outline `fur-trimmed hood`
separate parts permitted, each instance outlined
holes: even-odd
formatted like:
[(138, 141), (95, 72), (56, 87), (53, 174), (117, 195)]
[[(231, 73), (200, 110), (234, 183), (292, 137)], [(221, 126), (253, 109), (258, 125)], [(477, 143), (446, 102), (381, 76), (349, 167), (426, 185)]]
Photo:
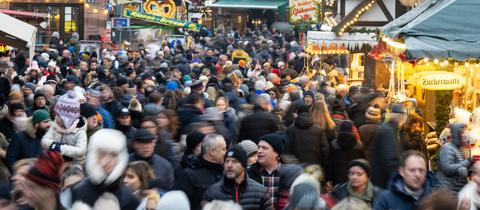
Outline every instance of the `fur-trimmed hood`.
[[(109, 185), (119, 179), (123, 174), (128, 164), (128, 154), (127, 149), (126, 138), (124, 134), (117, 130), (111, 129), (101, 129), (93, 134), (90, 139), (87, 152), (86, 159), (86, 172), (91, 182), (96, 185)], [(118, 153), (118, 163), (110, 174), (106, 174), (98, 162), (98, 152), (100, 149), (109, 152), (113, 152)]]

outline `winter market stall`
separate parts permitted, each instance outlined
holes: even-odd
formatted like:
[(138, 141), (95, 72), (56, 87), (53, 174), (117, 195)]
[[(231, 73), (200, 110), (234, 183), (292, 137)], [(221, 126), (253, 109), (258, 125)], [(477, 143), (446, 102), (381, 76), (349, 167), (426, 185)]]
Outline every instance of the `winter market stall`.
[[(383, 27), (383, 35), (382, 39), (386, 45), (384, 52), (377, 52), (380, 58), (384, 60), (391, 72), (390, 99), (399, 101), (403, 98), (415, 97), (418, 101), (425, 101), (424, 114), (426, 121), (435, 122), (437, 134), (441, 132), (448, 122), (450, 111), (454, 106), (458, 110), (462, 109), (471, 111), (477, 108), (478, 100), (478, 83), (480, 79), (480, 70), (478, 62), (480, 55), (480, 22), (476, 21), (479, 17), (480, 2), (473, 0), (438, 0), (436, 1), (424, 1), (407, 13)], [(470, 14), (468, 18), (459, 14)], [(405, 88), (406, 84), (410, 84), (409, 88)]]
[(4, 44), (20, 49), (28, 49), (30, 57), (30, 60), (33, 56), (35, 51), (35, 45), (37, 28), (36, 27), (17, 19), (3, 13), (0, 13), (0, 43)]

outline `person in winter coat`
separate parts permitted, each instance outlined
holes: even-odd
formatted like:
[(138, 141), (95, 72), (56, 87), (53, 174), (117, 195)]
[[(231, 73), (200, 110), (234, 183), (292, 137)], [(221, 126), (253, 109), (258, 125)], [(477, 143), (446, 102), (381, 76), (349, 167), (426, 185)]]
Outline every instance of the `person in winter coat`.
[(62, 47), (63, 41), (60, 40), (60, 36), (59, 32), (55, 31), (56, 32), (53, 32), (49, 43), (49, 47), (50, 49), (54, 49), (57, 50), (58, 53)]
[(366, 119), (367, 119), (365, 123), (359, 127), (358, 131), (364, 147), (366, 155), (366, 159), (370, 157), (371, 144), (378, 128), (380, 127), (381, 113), (381, 111), (377, 104), (373, 106), (369, 107), (365, 113)]
[(33, 112), (34, 112), (39, 109), (43, 109), (47, 111), (49, 111), (50, 110), (48, 106), (47, 105), (47, 100), (44, 94), (39, 92), (36, 92), (34, 96), (34, 101), (33, 106), (26, 111), (26, 112), (28, 116), (32, 116)]
[(466, 128), (466, 124), (455, 123), (450, 125), (451, 141), (441, 147), (439, 154), (439, 160), (438, 158), (439, 169), (436, 175), (441, 184), (446, 188), (455, 192), (458, 192), (469, 181), (467, 180), (468, 174), (468, 170), (472, 162), (471, 159), (465, 159), (460, 149), (460, 145), (465, 144), (465, 140), (463, 136)]
[(347, 120), (341, 123), (337, 139), (332, 142), (332, 150), (330, 160), (330, 165), (328, 169), (330, 170), (329, 176), (330, 176), (334, 186), (348, 181), (347, 177), (348, 171), (348, 167), (351, 161), (356, 159), (365, 158), (365, 153), (362, 144), (358, 141), (356, 136), (353, 131), (354, 126), (352, 121)]
[(238, 139), (250, 139), (257, 143), (258, 143), (258, 138), (266, 134), (273, 133), (279, 130), (280, 121), (274, 115), (269, 112), (271, 105), (268, 98), (261, 96), (255, 96), (253, 100), (254, 108), (254, 113), (242, 119), (240, 124), (239, 137)]
[(472, 181), (471, 181), (460, 190), (458, 194), (458, 200), (467, 203), (467, 208), (464, 210), (476, 210), (480, 208), (480, 166), (479, 164), (475, 164), (473, 168), (473, 172)]
[(419, 115), (415, 114), (409, 114), (407, 118), (406, 124), (403, 127), (400, 132), (400, 140), (402, 151), (411, 150), (415, 150), (419, 151), (423, 153), (428, 157), (427, 147), (426, 143), (423, 139), (422, 128), (423, 120)]
[(248, 171), (249, 177), (266, 187), (268, 192), (272, 199), (275, 209), (284, 209), (287, 205), (289, 201), (289, 192), (294, 180), (302, 173), (302, 168), (299, 166), (287, 164), (281, 164), (280, 157), (284, 151), (284, 137), (278, 134), (268, 134), (259, 138), (258, 148), (258, 158), (257, 163), (251, 166)]
[(39, 155), (37, 160), (33, 166), (28, 171), (19, 184), (19, 189), (17, 189), (28, 206), (30, 206), (34, 209), (52, 209), (61, 210), (65, 209), (60, 203), (58, 193), (60, 189), (60, 179), (63, 162), (64, 162), (61, 156), (58, 152), (46, 151)]
[(191, 210), (200, 210), (202, 197), (207, 188), (222, 179), (224, 157), (226, 150), (226, 144), (224, 138), (217, 134), (208, 134), (203, 140), (201, 146), (201, 154), (195, 157), (187, 167), (177, 175), (175, 188), (186, 193), (190, 201)]
[(81, 116), (85, 118), (86, 119), (87, 127), (87, 137), (90, 138), (94, 133), (103, 128), (102, 124), (100, 123), (98, 119), (102, 117), (96, 112), (95, 107), (88, 103), (83, 103), (85, 104), (81, 104), (80, 109), (81, 107)]
[(23, 126), (24, 121), (26, 118), (25, 108), (23, 104), (19, 103), (16, 103), (8, 105), (8, 114), (0, 120), (0, 133), (4, 135), (7, 141), (11, 141), (12, 138), (16, 131), (16, 128), (19, 127)]
[(173, 169), (171, 163), (162, 157), (154, 153), (155, 144), (158, 137), (147, 130), (142, 128), (136, 131), (132, 145), (134, 153), (129, 156), (129, 162), (142, 160), (148, 162), (152, 167), (155, 173), (158, 182), (160, 186), (155, 186), (161, 189), (167, 191), (173, 188), (174, 180), (174, 176)]
[(405, 111), (401, 105), (393, 105), (391, 109), (391, 114), (389, 121), (385, 123), (380, 127), (379, 127), (371, 144), (371, 148), (369, 160), (372, 165), (372, 181), (374, 185), (382, 188), (386, 188), (388, 180), (390, 175), (397, 170), (398, 164), (398, 157), (400, 152), (399, 139), (399, 131), (405, 120)]
[(59, 100), (55, 106), (54, 110), (56, 114), (54, 123), (43, 137), (42, 140), (42, 148), (53, 151), (57, 151), (61, 153), (66, 161), (73, 160), (80, 163), (84, 159), (87, 147), (87, 122), (85, 118), (81, 117), (80, 112), (80, 102), (74, 92), (70, 91), (59, 98)]
[(180, 126), (181, 128), (185, 128), (191, 123), (200, 121), (200, 117), (203, 113), (204, 107), (205, 109), (204, 99), (199, 95), (192, 95), (187, 97), (184, 101), (183, 105), (179, 106), (177, 110), (178, 118), (180, 122)]
[[(85, 166), (87, 177), (66, 191), (68, 199), (61, 204), (70, 210), (73, 205), (82, 202), (91, 208), (104, 204), (109, 201), (113, 201), (118, 204), (118, 209), (125, 210), (135, 210), (139, 204), (130, 188), (122, 186), (122, 176), (128, 164), (128, 155), (125, 135), (118, 131), (111, 129), (102, 129), (94, 134), (90, 139), (89, 148), (86, 157), (86, 162)], [(110, 206), (109, 209), (115, 209), (114, 206)]]
[(50, 116), (48, 112), (44, 110), (38, 110), (34, 112), (32, 117), (27, 120), (25, 127), (22, 131), (18, 132), (13, 136), (11, 141), (8, 147), (5, 159), (6, 166), (11, 169), (11, 168), (16, 161), (27, 158), (33, 158), (37, 156), (42, 152), (41, 141), (44, 134), (49, 130), (51, 121)]
[(293, 154), (300, 162), (312, 164), (317, 164), (323, 167), (325, 170), (328, 162), (329, 152), (330, 147), (328, 142), (326, 138), (325, 132), (317, 125), (313, 123), (312, 117), (305, 105), (304, 108), (299, 109), (299, 113), (297, 118), (295, 119), (294, 124), (287, 129), (286, 134), (288, 142), (287, 153)]
[(249, 178), (247, 174), (247, 155), (243, 148), (237, 145), (233, 146), (226, 152), (224, 164), (224, 179), (210, 186), (203, 196), (204, 201), (210, 202), (214, 200), (225, 200), (223, 201), (231, 200), (241, 205), (244, 210), (271, 209), (273, 210), (271, 200), (264, 186)]
[(400, 166), (397, 173), (391, 176), (387, 189), (382, 192), (377, 198), (374, 204), (373, 210), (383, 210), (390, 209), (407, 210), (416, 209), (419, 200), (430, 194), (432, 192), (437, 188), (441, 187), (438, 181), (432, 173), (427, 170), (427, 160), (423, 154), (414, 150), (410, 150), (401, 154), (400, 161)]
[(126, 136), (127, 140), (128, 149), (131, 154), (133, 151), (132, 146), (132, 142), (134, 138), (135, 133), (137, 129), (131, 125), (132, 121), (131, 115), (130, 111), (126, 108), (121, 108), (115, 115), (116, 121), (115, 125), (115, 129), (120, 131)]
[(335, 199), (338, 202), (348, 197), (358, 198), (368, 204), (369, 207), (371, 207), (375, 201), (376, 197), (383, 191), (377, 187), (372, 184), (369, 178), (369, 174), (371, 170), (370, 165), (367, 160), (363, 159), (357, 159), (350, 162), (348, 168), (348, 182), (343, 183), (335, 186), (332, 191), (331, 194)]

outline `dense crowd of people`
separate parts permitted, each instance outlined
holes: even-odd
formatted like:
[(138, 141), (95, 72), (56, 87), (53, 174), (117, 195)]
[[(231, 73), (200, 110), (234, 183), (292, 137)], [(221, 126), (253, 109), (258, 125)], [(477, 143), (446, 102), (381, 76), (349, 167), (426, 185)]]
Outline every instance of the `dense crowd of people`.
[[(158, 209), (163, 210), (232, 209), (345, 210), (349, 209), (404, 210), (477, 209), (480, 205), (480, 166), (464, 155), (461, 148), (465, 141), (466, 124), (453, 121), (440, 136), (426, 134), (417, 100), (407, 93), (408, 100), (399, 104), (387, 104), (385, 91), (366, 86), (347, 85), (346, 55), (313, 56), (312, 63), (305, 63), (307, 55), (295, 39), (295, 34), (283, 33), (264, 27), (248, 31), (241, 37), (236, 30), (229, 32), (217, 30), (212, 35), (192, 34), (190, 43), (163, 43), (159, 45), (140, 46), (138, 51), (114, 51), (104, 48), (99, 56), (96, 52), (80, 52), (77, 35), (63, 45), (54, 34), (49, 50), (36, 54), (31, 61), (23, 51), (4, 55), (0, 66), (0, 134), (0, 205), (2, 209), (32, 209), (41, 210), (64, 209)], [(312, 65), (313, 73), (305, 70), (304, 65)], [(414, 93), (410, 85), (406, 90)]]

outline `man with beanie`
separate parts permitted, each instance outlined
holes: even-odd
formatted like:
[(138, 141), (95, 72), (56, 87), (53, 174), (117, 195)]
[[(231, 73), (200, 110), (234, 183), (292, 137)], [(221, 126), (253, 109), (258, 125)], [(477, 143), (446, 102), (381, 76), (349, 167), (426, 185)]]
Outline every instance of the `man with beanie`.
[(37, 92), (36, 94), (35, 92), (33, 106), (26, 111), (26, 112), (28, 116), (32, 116), (33, 112), (39, 109), (43, 109), (47, 111), (49, 111), (49, 109), (47, 105), (47, 99), (45, 95), (43, 93)]
[(34, 166), (30, 168), (24, 179), (20, 184), (20, 191), (28, 205), (39, 210), (46, 210), (50, 209), (61, 210), (65, 208), (59, 203), (58, 191), (60, 190), (60, 179), (63, 162), (62, 156), (57, 152), (47, 151), (38, 155), (38, 159), (35, 163)]
[(8, 147), (7, 152), (5, 159), (6, 166), (11, 169), (14, 163), (19, 160), (27, 158), (33, 158), (39, 155), (42, 151), (41, 140), (45, 133), (49, 130), (50, 126), (51, 119), (49, 113), (43, 109), (39, 109), (33, 113), (32, 117), (28, 119), (24, 128), (24, 129), (14, 134), (10, 143)]
[(65, 200), (62, 204), (69, 209), (77, 202), (81, 202), (87, 205), (91, 208), (98, 206), (105, 202), (106, 198), (114, 196), (119, 205), (121, 210), (135, 210), (139, 204), (130, 188), (121, 185), (124, 172), (128, 164), (128, 154), (126, 146), (126, 138), (122, 133), (113, 129), (102, 129), (90, 137), (89, 148), (86, 157), (85, 169), (87, 177), (64, 192), (70, 200)]
[(96, 111), (94, 106), (88, 103), (85, 103), (81, 104), (80, 109), (81, 116), (85, 118), (86, 119), (87, 127), (87, 137), (90, 138), (94, 133), (104, 127), (102, 125), (99, 121), (99, 117), (101, 120), (101, 116)]
[(405, 118), (406, 118), (404, 109), (401, 105), (395, 104), (391, 108), (390, 119), (381, 126), (380, 126), (376, 132), (370, 147), (371, 147), (369, 160), (372, 165), (372, 179), (373, 184), (384, 189), (387, 185), (389, 176), (397, 170), (398, 166), (398, 159), (400, 152), (399, 135), (400, 129), (405, 122)]
[(230, 200), (240, 204), (244, 210), (273, 209), (271, 198), (268, 194), (264, 186), (247, 177), (247, 155), (243, 148), (238, 145), (234, 145), (228, 149), (225, 155), (224, 166), (224, 179), (210, 186), (203, 196), (204, 201), (210, 202), (214, 200), (221, 200), (226, 201)]
[(86, 94), (87, 102), (94, 106), (98, 114), (101, 116), (102, 120), (102, 126), (105, 128), (114, 128), (114, 124), (113, 113), (108, 112), (107, 110), (102, 107), (101, 101), (102, 93), (99, 91), (91, 89), (89, 89)]
[(338, 203), (345, 198), (350, 197), (354, 197), (362, 200), (366, 203), (371, 207), (374, 202), (376, 197), (380, 194), (382, 190), (371, 183), (369, 176), (371, 169), (370, 165), (368, 161), (364, 159), (355, 159), (350, 162), (348, 166), (348, 182), (343, 183), (335, 186), (332, 191), (331, 194)]
[(364, 124), (359, 127), (358, 131), (363, 144), (365, 150), (366, 156), (368, 159), (370, 156), (370, 148), (372, 141), (373, 138), (376, 132), (380, 125), (381, 115), (381, 111), (378, 105), (374, 105), (369, 107), (365, 113), (366, 121)]
[(176, 184), (175, 189), (184, 191), (187, 195), (190, 201), (191, 209), (194, 210), (200, 210), (202, 197), (207, 188), (222, 179), (224, 157), (226, 150), (226, 145), (225, 140), (221, 135), (215, 134), (208, 134), (203, 140), (201, 146), (201, 154), (195, 157), (195, 159), (190, 166), (182, 170), (176, 178)]
[(248, 176), (267, 188), (267, 191), (271, 197), (275, 209), (283, 209), (289, 203), (289, 191), (293, 181), (302, 173), (302, 168), (298, 166), (281, 163), (280, 155), (283, 155), (285, 138), (278, 134), (272, 133), (274, 134), (268, 134), (258, 138), (258, 160), (256, 164), (252, 165), (248, 171)]
[(137, 129), (136, 128), (132, 126), (132, 120), (130, 111), (126, 108), (122, 108), (116, 113), (115, 114), (115, 129), (120, 131), (126, 136), (127, 140), (128, 149), (131, 154), (133, 152), (132, 147), (132, 143), (135, 133)]
[(137, 161), (144, 161), (148, 162), (154, 171), (156, 177), (158, 182), (162, 186), (155, 186), (165, 191), (171, 190), (173, 186), (174, 182), (174, 176), (173, 169), (171, 163), (162, 157), (155, 153), (155, 145), (158, 137), (147, 130), (142, 128), (137, 130), (136, 130), (132, 145), (134, 152), (133, 154), (130, 154), (129, 159), (130, 162)]

